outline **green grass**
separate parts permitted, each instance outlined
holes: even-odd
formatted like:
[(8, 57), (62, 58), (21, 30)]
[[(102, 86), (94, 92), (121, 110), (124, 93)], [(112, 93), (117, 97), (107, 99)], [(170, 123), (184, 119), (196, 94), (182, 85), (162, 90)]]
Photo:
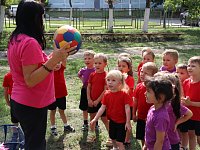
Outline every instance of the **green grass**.
[[(84, 66), (82, 58), (78, 58), (74, 59), (69, 59), (67, 63), (65, 74), (67, 85), (69, 96), (68, 94), (67, 101), (67, 108), (66, 112), (68, 117), (68, 123), (75, 127), (76, 131), (75, 133), (63, 134), (63, 128), (62, 121), (57, 113), (57, 123), (59, 135), (58, 137), (51, 137), (49, 129), (50, 128), (49, 119), (48, 120), (47, 137), (46, 135), (47, 143), (47, 150), (57, 150), (62, 149), (69, 150), (75, 150), (79, 149), (86, 150), (90, 150), (109, 149), (105, 147), (105, 143), (108, 135), (102, 122), (100, 120), (101, 131), (99, 134), (97, 142), (93, 144), (87, 144), (86, 141), (87, 133), (83, 133), (81, 130), (82, 122), (82, 116), (81, 112), (78, 107), (79, 103), (81, 85), (81, 81), (77, 78), (77, 73), (80, 68)], [(149, 47), (153, 47), (154, 49), (173, 48), (177, 48), (176, 45), (183, 46), (178, 49), (180, 56), (179, 62), (186, 62), (190, 57), (195, 55), (199, 55), (200, 49), (187, 48), (187, 45), (199, 45), (200, 33), (200, 28), (194, 28), (186, 29), (179, 28), (175, 29), (168, 29), (164, 30), (162, 29), (158, 30), (152, 29), (148, 32), (181, 32), (185, 34), (182, 36), (183, 40), (174, 41), (152, 42), (133, 42), (129, 41), (125, 42), (108, 42), (104, 41), (100, 42), (90, 41), (83, 41), (82, 49), (90, 49), (96, 52), (102, 52), (109, 55), (108, 64), (106, 70), (115, 68), (116, 64), (117, 57), (113, 57), (122, 52), (123, 48), (131, 48), (148, 46)], [(3, 89), (0, 85), (0, 124), (10, 123), (9, 107), (7, 107), (3, 96)], [(0, 60), (0, 83), (2, 84), (3, 79), (4, 75), (9, 69), (7, 60)], [(12, 29), (4, 31), (2, 37), (0, 41), (0, 50), (4, 50), (7, 48), (7, 44), (8, 38)], [(141, 150), (140, 144), (135, 138), (135, 123), (133, 123), (133, 134), (131, 146), (132, 147), (126, 148), (132, 150), (130, 149)], [(138, 64), (141, 60), (140, 51), (132, 56), (134, 70), (136, 70)], [(139, 33), (142, 31), (136, 30), (115, 30), (115, 32), (120, 33)], [(48, 36), (47, 39), (47, 43), (48, 49), (52, 49), (52, 37)], [(156, 54), (156, 63), (160, 68), (161, 64), (161, 59), (160, 54)], [(81, 32), (107, 32), (103, 31), (84, 30), (80, 29)], [(48, 29), (49, 32), (54, 32), (54, 29)], [(135, 79), (137, 82), (137, 73), (135, 73)]]

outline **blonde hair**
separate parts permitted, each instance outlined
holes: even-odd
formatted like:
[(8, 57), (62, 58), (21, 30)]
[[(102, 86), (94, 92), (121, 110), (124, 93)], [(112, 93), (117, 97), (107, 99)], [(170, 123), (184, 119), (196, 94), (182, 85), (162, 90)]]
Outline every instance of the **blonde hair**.
[(170, 56), (174, 58), (172, 59), (178, 60), (179, 54), (177, 50), (171, 49), (166, 49), (162, 54), (162, 56), (166, 55), (170, 55)]
[(196, 64), (200, 65), (200, 56), (195, 56), (191, 57), (188, 61), (188, 63), (198, 63)]
[(94, 59), (100, 58), (103, 59), (104, 62), (107, 63), (107, 56), (103, 53), (98, 53), (94, 55)]
[(152, 71), (152, 75), (153, 75), (158, 72), (158, 68), (155, 63), (151, 62), (149, 62), (145, 63), (142, 67), (142, 68), (146, 68), (148, 70)]
[(93, 57), (95, 56), (93, 55), (97, 54), (92, 50), (88, 50), (84, 52), (84, 56), (89, 56), (89, 55)]
[(144, 47), (142, 50), (142, 57), (144, 53), (145, 52), (152, 52), (152, 49), (149, 47)]
[(122, 85), (121, 84), (120, 90), (127, 92), (128, 92), (129, 89), (126, 83), (125, 82), (125, 78), (123, 74), (118, 70), (111, 70), (111, 72), (110, 70), (106, 76), (106, 79), (110, 77), (112, 77), (121, 81)]
[(120, 53), (118, 57), (118, 59), (122, 57), (129, 57), (127, 58), (131, 59), (131, 55), (128, 53)]

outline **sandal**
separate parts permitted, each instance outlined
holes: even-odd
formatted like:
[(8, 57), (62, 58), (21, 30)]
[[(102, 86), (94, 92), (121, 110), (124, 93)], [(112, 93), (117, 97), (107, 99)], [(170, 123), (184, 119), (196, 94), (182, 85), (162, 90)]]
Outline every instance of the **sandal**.
[(95, 133), (90, 133), (87, 138), (87, 142), (90, 143), (94, 142), (96, 140), (96, 136)]
[(109, 137), (106, 142), (106, 146), (108, 147), (112, 147), (113, 145), (112, 141)]

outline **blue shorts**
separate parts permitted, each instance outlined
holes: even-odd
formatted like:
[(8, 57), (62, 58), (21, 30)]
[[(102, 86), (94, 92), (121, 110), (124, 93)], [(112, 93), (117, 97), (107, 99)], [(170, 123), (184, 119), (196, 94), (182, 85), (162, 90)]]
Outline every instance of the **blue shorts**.
[(48, 106), (48, 109), (51, 110), (56, 110), (57, 107), (62, 110), (65, 110), (66, 108), (66, 97), (62, 97), (60, 98), (56, 98), (56, 101)]

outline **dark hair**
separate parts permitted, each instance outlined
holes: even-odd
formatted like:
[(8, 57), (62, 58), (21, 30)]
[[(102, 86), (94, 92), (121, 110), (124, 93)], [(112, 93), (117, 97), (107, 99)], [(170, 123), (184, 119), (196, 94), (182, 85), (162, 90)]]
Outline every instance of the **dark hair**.
[(44, 9), (42, 5), (34, 1), (30, 1), (22, 0), (19, 4), (17, 9), (16, 18), (16, 27), (14, 31), (12, 33), (10, 39), (11, 44), (13, 39), (17, 40), (17, 36), (20, 34), (25, 34), (36, 39), (43, 49), (47, 48), (46, 47), (46, 42), (44, 36), (44, 30), (43, 19)]
[(121, 61), (126, 63), (129, 69), (129, 71), (127, 73), (128, 75), (133, 76), (133, 71), (132, 67), (133, 69), (132, 64), (132, 60), (130, 58), (126, 57), (121, 57), (118, 59), (118, 63)]
[(160, 96), (163, 95), (165, 96), (165, 98), (163, 102), (163, 103), (167, 103), (166, 102), (171, 100), (173, 97), (173, 88), (171, 82), (167, 80), (157, 79), (153, 78), (145, 82), (146, 87), (148, 90), (148, 88), (152, 89), (155, 95), (155, 97), (157, 100), (160, 99)]

